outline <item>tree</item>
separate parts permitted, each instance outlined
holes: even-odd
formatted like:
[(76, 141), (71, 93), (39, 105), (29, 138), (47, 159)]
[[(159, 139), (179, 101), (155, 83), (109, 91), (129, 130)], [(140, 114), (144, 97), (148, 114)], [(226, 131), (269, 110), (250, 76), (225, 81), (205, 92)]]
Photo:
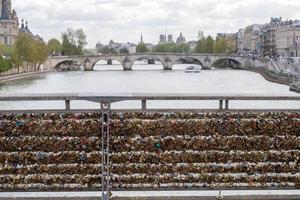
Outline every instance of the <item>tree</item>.
[(168, 44), (161, 44), (156, 46), (153, 50), (153, 52), (170, 53), (186, 53), (190, 52), (190, 48), (188, 44), (184, 43), (184, 44), (166, 43)]
[(10, 59), (6, 59), (2, 57), (0, 57), (0, 72), (4, 72), (12, 68), (12, 63)]
[(0, 44), (0, 56), (6, 58), (10, 58), (12, 53), (13, 48), (9, 46), (3, 45), (5, 44)]
[(233, 41), (228, 38), (223, 37), (219, 37), (219, 39), (218, 37), (215, 43), (214, 50), (215, 53), (221, 53), (225, 54), (234, 53), (236, 50), (236, 46), (234, 42), (235, 41)]
[(62, 37), (62, 55), (66, 56), (69, 55), (79, 55), (80, 53), (76, 46), (77, 45), (72, 44), (71, 38), (70, 40), (67, 34), (63, 34)]
[(37, 40), (32, 41), (34, 42), (34, 48), (36, 49), (37, 53), (36, 55), (35, 53), (34, 62), (35, 60), (34, 64), (38, 64), (38, 67), (47, 60), (49, 52), (48, 48), (45, 42), (43, 41)]
[(43, 62), (45, 62), (48, 56), (48, 50), (47, 46), (44, 41), (34, 39), (31, 34), (25, 33), (21, 33), (18, 37), (16, 42), (14, 48), (12, 55), (12, 61), (14, 62), (15, 66), (19, 68), (19, 65), (24, 62), (30, 63), (30, 64), (34, 65), (36, 71), (36, 65), (40, 66)]
[(136, 48), (136, 52), (140, 53), (149, 52), (150, 52), (150, 51), (147, 47), (145, 43), (139, 43)]
[(82, 50), (82, 53), (84, 48), (87, 44), (88, 44), (86, 40), (87, 37), (84, 31), (82, 30), (84, 29), (77, 29), (75, 32), (76, 43), (78, 48)]
[(55, 56), (60, 55), (62, 50), (62, 46), (60, 41), (58, 39), (52, 38), (54, 39), (50, 39), (47, 44), (47, 45), (50, 55)]
[(129, 50), (126, 48), (121, 48), (119, 52), (122, 54), (129, 54)]
[(204, 37), (199, 40), (195, 49), (195, 52), (198, 53), (213, 53), (214, 49), (214, 41), (212, 37), (210, 36), (209, 36), (206, 38)]
[(197, 53), (207, 53), (207, 41), (205, 37), (204, 37), (202, 38), (198, 41), (198, 42), (196, 47), (194, 51)]
[(214, 47), (214, 53), (218, 53), (220, 54), (224, 53), (227, 53), (227, 43), (225, 38), (223, 37), (217, 39), (215, 44)]
[(111, 48), (106, 46), (101, 49), (99, 49), (99, 52), (103, 54), (117, 54), (118, 52), (116, 49), (111, 47)]
[(207, 53), (213, 53), (214, 51), (214, 39), (210, 36), (208, 36), (207, 39)]
[(15, 59), (17, 63), (28, 62), (30, 62), (31, 61), (33, 56), (32, 55), (37, 52), (34, 52), (34, 48), (32, 42), (32, 37), (27, 33), (21, 33), (18, 37), (14, 48)]
[(86, 35), (83, 30), (84, 29), (73, 30), (75, 29), (68, 28), (66, 32), (62, 33), (62, 55), (82, 55), (83, 53), (84, 48), (87, 44), (86, 39)]

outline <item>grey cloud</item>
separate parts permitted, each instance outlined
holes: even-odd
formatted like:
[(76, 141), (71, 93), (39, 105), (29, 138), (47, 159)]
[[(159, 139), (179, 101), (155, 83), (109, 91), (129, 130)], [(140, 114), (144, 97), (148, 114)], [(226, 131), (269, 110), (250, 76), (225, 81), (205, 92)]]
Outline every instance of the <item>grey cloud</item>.
[(215, 35), (218, 32), (229, 32), (236, 31), (240, 28), (253, 23), (265, 23), (273, 16), (281, 16), (284, 18), (300, 18), (300, 0), (86, 0), (82, 1), (76, 0), (12, 0), (14, 8), (16, 9), (20, 18), (28, 19), (32, 31), (39, 34), (47, 40), (53, 37), (60, 37), (60, 33), (69, 27), (82, 28), (87, 32), (89, 45), (92, 48), (99, 40), (107, 42), (111, 39), (124, 42), (130, 41), (137, 42), (142, 32), (146, 41), (155, 43), (158, 39), (158, 35), (166, 31), (177, 36), (181, 31), (189, 40), (196, 39), (197, 31), (202, 29), (207, 34)]

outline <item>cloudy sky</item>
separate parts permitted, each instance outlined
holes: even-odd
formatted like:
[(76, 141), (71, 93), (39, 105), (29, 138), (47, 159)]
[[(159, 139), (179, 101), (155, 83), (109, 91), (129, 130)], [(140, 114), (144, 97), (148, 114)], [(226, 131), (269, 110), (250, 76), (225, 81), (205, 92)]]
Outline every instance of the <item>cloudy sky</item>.
[(206, 35), (210, 34), (215, 36), (217, 32), (235, 32), (241, 27), (255, 23), (264, 23), (270, 20), (271, 16), (277, 17), (281, 16), (285, 19), (300, 19), (300, 0), (12, 0), (13, 6), (17, 11), (19, 17), (28, 20), (31, 31), (40, 35), (46, 40), (55, 37), (59, 38), (61, 33), (69, 27), (78, 28), (83, 28), (87, 34), (88, 38), (89, 47), (94, 47), (97, 42), (100, 41), (105, 44), (111, 39), (121, 42), (126, 42), (128, 41), (137, 43), (142, 32), (144, 37), (145, 42), (157, 43), (159, 34), (166, 32), (177, 37), (181, 31), (188, 40), (196, 40), (198, 30), (203, 30)]

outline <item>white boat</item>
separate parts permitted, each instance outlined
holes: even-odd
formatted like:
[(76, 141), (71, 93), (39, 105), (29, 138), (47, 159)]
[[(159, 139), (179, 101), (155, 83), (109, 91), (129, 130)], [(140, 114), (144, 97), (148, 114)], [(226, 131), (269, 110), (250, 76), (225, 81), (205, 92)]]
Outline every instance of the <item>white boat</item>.
[(185, 72), (188, 73), (199, 73), (201, 70), (201, 68), (197, 66), (190, 66), (186, 68)]

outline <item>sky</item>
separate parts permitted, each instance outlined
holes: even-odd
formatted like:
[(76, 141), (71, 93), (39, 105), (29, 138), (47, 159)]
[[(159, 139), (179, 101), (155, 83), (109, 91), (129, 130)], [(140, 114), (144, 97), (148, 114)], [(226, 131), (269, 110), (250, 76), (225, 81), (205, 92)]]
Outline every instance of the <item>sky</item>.
[(283, 19), (300, 19), (300, 0), (12, 0), (13, 8), (17, 11), (19, 19), (28, 20), (30, 31), (43, 37), (46, 41), (52, 38), (60, 38), (61, 33), (70, 27), (75, 29), (82, 28), (87, 35), (88, 47), (93, 48), (99, 40), (102, 44), (106, 44), (112, 39), (118, 42), (129, 42), (138, 43), (143, 33), (144, 42), (157, 43), (159, 39), (159, 35), (164, 33), (173, 34), (175, 40), (179, 35), (181, 31), (187, 40), (196, 40), (198, 31), (203, 30), (205, 35), (210, 35), (214, 36), (220, 32), (237, 32), (239, 29), (251, 24), (263, 24), (269, 22), (271, 17), (283, 17)]

